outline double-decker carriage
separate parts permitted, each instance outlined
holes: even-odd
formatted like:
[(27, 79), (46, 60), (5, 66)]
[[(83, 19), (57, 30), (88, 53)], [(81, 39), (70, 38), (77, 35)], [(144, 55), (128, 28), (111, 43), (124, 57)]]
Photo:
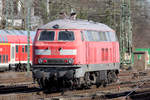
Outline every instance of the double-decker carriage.
[(117, 75), (119, 72), (120, 63), (119, 58), (120, 60), (119, 49), (119, 43), (117, 39), (115, 31), (106, 25), (90, 21), (82, 20), (60, 19), (59, 20), (55, 20), (43, 26), (38, 29), (34, 40), (33, 47), (33, 78), (38, 81), (39, 85), (43, 88), (48, 88), (50, 89), (54, 87), (58, 89), (61, 87), (72, 87), (70, 88), (88, 87), (94, 85), (100, 86), (101, 84), (105, 85), (105, 84), (113, 82), (117, 80)]
[[(19, 30), (0, 30), (0, 70), (3, 71), (7, 70), (14, 69), (18, 71), (22, 71), (26, 70), (27, 60), (27, 43), (28, 45), (27, 38), (27, 31)], [(30, 65), (32, 62), (32, 41), (30, 38), (30, 54), (31, 56), (30, 61)], [(34, 38), (35, 33), (34, 31), (31, 31), (31, 34)]]

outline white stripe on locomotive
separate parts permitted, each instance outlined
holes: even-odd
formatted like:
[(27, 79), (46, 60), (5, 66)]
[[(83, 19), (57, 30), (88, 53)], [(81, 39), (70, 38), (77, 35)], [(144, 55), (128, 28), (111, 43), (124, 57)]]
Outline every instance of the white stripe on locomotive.
[(48, 50), (36, 49), (35, 52), (36, 55), (51, 55), (51, 50)]
[(60, 50), (60, 55), (76, 55), (77, 54), (77, 50), (75, 49), (62, 49), (64, 50)]

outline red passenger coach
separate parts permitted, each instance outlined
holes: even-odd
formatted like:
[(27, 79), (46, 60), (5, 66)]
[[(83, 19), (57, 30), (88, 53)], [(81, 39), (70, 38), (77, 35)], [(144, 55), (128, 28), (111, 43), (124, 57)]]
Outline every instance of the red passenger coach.
[(73, 87), (77, 88), (83, 86), (88, 87), (94, 84), (98, 86), (107, 84), (113, 82), (117, 80), (117, 75), (119, 72), (120, 63), (119, 58), (120, 60), (119, 49), (119, 43), (116, 36), (115, 31), (110, 28), (106, 25), (99, 23), (83, 20), (60, 19), (61, 20), (56, 20), (49, 23), (43, 26), (39, 29), (37, 31), (33, 45), (33, 75), (34, 79), (38, 81), (39, 85), (44, 88), (48, 88), (50, 89), (55, 86), (58, 90), (61, 87)]
[[(8, 30), (0, 30), (0, 70), (2, 71), (10, 69), (16, 69), (17, 71), (20, 70), (24, 70), (26, 69), (27, 61), (27, 42), (28, 44), (27, 39), (27, 31)], [(30, 65), (32, 62), (32, 40), (30, 40), (30, 54), (31, 56), (30, 61)]]

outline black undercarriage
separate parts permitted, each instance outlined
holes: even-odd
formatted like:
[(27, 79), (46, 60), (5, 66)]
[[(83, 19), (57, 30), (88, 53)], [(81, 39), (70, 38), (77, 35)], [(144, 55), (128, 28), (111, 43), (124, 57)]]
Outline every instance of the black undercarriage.
[(59, 91), (60, 91), (65, 88), (74, 89), (86, 88), (90, 88), (92, 85), (96, 85), (98, 87), (102, 85), (103, 86), (105, 86), (110, 83), (115, 82), (117, 81), (118, 77), (118, 70), (104, 70), (98, 71), (86, 72), (83, 77), (77, 77), (75, 76), (76, 70), (75, 68), (57, 68), (53, 67), (55, 68), (37, 68), (33, 69), (33, 76), (34, 80), (38, 82), (39, 86), (44, 89)]

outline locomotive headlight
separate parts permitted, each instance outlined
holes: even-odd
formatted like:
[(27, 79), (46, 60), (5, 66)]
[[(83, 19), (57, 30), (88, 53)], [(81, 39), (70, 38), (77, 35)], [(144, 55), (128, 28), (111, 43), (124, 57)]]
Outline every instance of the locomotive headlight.
[(40, 58), (39, 60), (38, 58), (38, 63), (41, 64), (42, 64), (43, 60)]
[(68, 59), (68, 63), (71, 64), (75, 63), (74, 62), (74, 60), (72, 59)]

